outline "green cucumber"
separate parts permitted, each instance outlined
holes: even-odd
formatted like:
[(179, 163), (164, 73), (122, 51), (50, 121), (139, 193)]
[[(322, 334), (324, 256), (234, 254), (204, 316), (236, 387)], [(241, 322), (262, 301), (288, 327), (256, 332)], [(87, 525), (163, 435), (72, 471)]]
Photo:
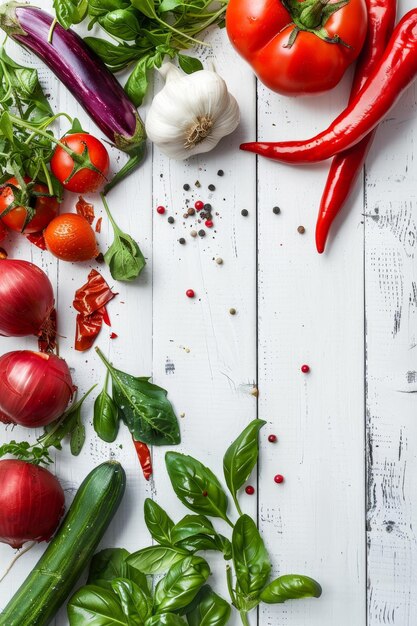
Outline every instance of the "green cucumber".
[(81, 485), (68, 512), (55, 536), (39, 561), (0, 615), (0, 626), (46, 626), (50, 622), (69, 594), (91, 558), (115, 513), (124, 494), (126, 477), (122, 466), (116, 462), (106, 462), (91, 471)]

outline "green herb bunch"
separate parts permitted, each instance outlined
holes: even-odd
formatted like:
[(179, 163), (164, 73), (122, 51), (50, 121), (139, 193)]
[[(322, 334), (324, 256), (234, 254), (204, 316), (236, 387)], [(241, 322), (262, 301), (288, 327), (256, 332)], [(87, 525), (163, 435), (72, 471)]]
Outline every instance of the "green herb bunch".
[[(238, 501), (238, 492), (247, 480), (256, 464), (259, 452), (258, 433), (265, 422), (256, 419), (241, 434), (225, 453), (223, 464), (225, 481), (240, 514), (235, 524), (228, 516), (228, 496), (214, 473), (193, 457), (171, 451), (166, 454), (166, 465), (173, 489), (181, 502), (194, 513), (175, 523), (159, 505), (150, 499), (146, 499), (144, 512), (145, 522), (156, 544), (131, 554), (123, 549), (107, 549), (97, 554), (91, 564), (87, 585), (78, 590), (68, 602), (68, 615), (71, 626), (83, 626), (88, 622), (98, 626), (114, 622), (121, 625), (156, 626), (223, 626), (228, 623), (233, 606), (239, 613), (243, 625), (248, 626), (248, 613), (262, 602), (273, 604), (292, 599), (321, 596), (321, 587), (316, 581), (304, 575), (284, 575), (270, 581), (271, 564), (266, 548), (254, 521), (247, 514), (242, 514)], [(196, 554), (201, 551), (217, 551), (222, 553), (226, 562), (227, 585), (231, 604), (212, 590), (207, 583), (211, 568), (205, 559)], [(232, 529), (231, 540), (218, 533), (209, 517), (223, 519)], [(164, 574), (152, 591), (146, 576)]]
[(97, 22), (116, 43), (97, 37), (86, 37), (85, 41), (103, 61), (113, 73), (131, 67), (131, 72), (125, 87), (127, 93), (137, 107), (141, 104), (148, 88), (148, 77), (151, 69), (160, 67), (166, 55), (172, 59), (177, 58), (180, 66), (187, 74), (203, 68), (200, 60), (180, 53), (200, 42), (196, 37), (209, 26), (213, 24), (223, 27), (227, 0), (220, 0), (213, 3), (213, 0), (173, 0), (54, 0), (54, 6), (58, 20), (65, 29), (85, 19), (89, 20), (89, 29)]

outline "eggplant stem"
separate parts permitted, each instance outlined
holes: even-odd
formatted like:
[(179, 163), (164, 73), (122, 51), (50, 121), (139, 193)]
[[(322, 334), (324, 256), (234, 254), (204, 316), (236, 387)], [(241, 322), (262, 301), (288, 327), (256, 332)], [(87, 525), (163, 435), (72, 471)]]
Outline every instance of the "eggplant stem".
[(50, 44), (52, 43), (53, 33), (55, 29), (56, 23), (57, 25), (57, 18), (55, 17), (52, 22), (50, 28), (48, 32), (48, 36), (47, 40)]
[(19, 551), (13, 558), (0, 578), (0, 583), (4, 580), (15, 564), (19, 558), (29, 551), (31, 549), (36, 545), (36, 541), (33, 541), (28, 544), (24, 549)]

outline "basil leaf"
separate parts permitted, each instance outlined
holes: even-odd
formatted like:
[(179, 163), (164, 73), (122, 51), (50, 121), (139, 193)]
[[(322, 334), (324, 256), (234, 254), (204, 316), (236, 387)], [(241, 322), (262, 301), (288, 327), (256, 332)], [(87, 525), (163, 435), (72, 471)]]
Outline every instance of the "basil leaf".
[(262, 590), (260, 597), (263, 602), (270, 604), (282, 603), (290, 599), (295, 599), (311, 597), (319, 598), (322, 592), (322, 588), (316, 581), (309, 577), (301, 575), (294, 574), (292, 575), (284, 575), (274, 580), (266, 587)]
[(232, 541), (233, 555), (233, 561), (235, 569), (238, 586), (243, 595), (258, 600), (260, 593), (266, 584), (270, 575), (271, 566), (268, 554), (255, 523), (248, 515), (242, 515), (237, 521), (233, 531)]
[(183, 4), (182, 0), (162, 0), (162, 1), (159, 6), (159, 12), (162, 13), (175, 10), (175, 9), (179, 7)]
[(57, 19), (63, 28), (67, 29), (83, 20), (86, 13), (88, 4), (85, 0), (53, 0), (53, 5)]
[(87, 582), (89, 584), (111, 588), (110, 582), (118, 577), (127, 577), (127, 565), (126, 560), (130, 553), (126, 550), (121, 548), (114, 548), (112, 549), (105, 549), (95, 554), (91, 562)]
[(137, 624), (141, 626), (152, 613), (152, 601), (149, 595), (144, 592), (140, 587), (130, 580), (122, 578), (118, 578), (112, 582), (112, 586), (113, 590), (118, 597), (124, 614), (129, 620), (129, 624)]
[(10, 116), (8, 112), (4, 111), (0, 118), (0, 131), (12, 144), (14, 141), (14, 136), (13, 127), (10, 120)]
[(164, 613), (153, 616), (146, 621), (145, 626), (185, 626), (186, 623), (184, 621), (180, 616), (173, 613)]
[(177, 496), (186, 507), (197, 513), (214, 517), (219, 517), (231, 524), (227, 516), (227, 511), (228, 503), (226, 494), (218, 480), (211, 470), (205, 466), (199, 461), (190, 456), (173, 452), (167, 452), (165, 458), (167, 470), (174, 490)]
[(212, 524), (208, 518), (202, 515), (187, 515), (173, 527), (171, 534), (172, 543), (176, 544), (184, 539), (203, 534), (210, 535), (216, 535), (216, 532)]
[(126, 8), (130, 6), (130, 0), (89, 0), (88, 14), (93, 17), (97, 17), (105, 14), (114, 10)]
[(172, 566), (169, 570), (166, 575), (156, 586), (154, 597), (154, 608), (157, 613), (161, 613), (169, 611), (175, 611), (188, 605), (194, 598), (210, 574), (210, 568), (207, 562), (203, 558), (192, 556), (188, 556)]
[(86, 623), (90, 626), (129, 626), (129, 622), (125, 616), (117, 597), (111, 592), (106, 589), (92, 585), (87, 585), (78, 590), (70, 599), (67, 608), (68, 617), (70, 626), (85, 626)]
[(93, 37), (85, 37), (84, 40), (87, 45), (92, 49), (111, 70), (115, 72), (123, 69), (139, 58), (138, 57), (138, 51), (135, 47), (124, 44), (116, 45), (107, 41)]
[(81, 420), (81, 416), (79, 415), (74, 428), (71, 432), (70, 437), (70, 449), (73, 456), (78, 456), (80, 453), (84, 445), (86, 437), (86, 431), (84, 426)]
[(149, 82), (148, 79), (148, 71), (153, 65), (152, 58), (150, 55), (146, 55), (139, 60), (136, 64), (126, 83), (124, 88), (128, 96), (137, 107), (141, 106), (147, 91)]
[(131, 4), (142, 13), (147, 17), (152, 18), (156, 16), (155, 6), (153, 0), (131, 0)]
[(148, 498), (144, 502), (144, 520), (151, 535), (159, 544), (171, 545), (171, 532), (174, 527), (174, 523), (164, 510), (154, 501)]
[(200, 60), (194, 57), (189, 56), (180, 54), (178, 54), (178, 61), (181, 68), (185, 73), (190, 74), (203, 69), (203, 65)]
[(94, 429), (98, 436), (103, 440), (110, 443), (116, 439), (119, 427), (119, 416), (117, 407), (111, 396), (107, 392), (107, 385), (109, 372), (107, 371), (103, 389), (97, 397), (94, 404), (94, 414), (93, 423)]
[(111, 35), (120, 39), (130, 41), (134, 40), (140, 33), (140, 25), (134, 10), (126, 9), (117, 9), (107, 13), (98, 20), (100, 25)]
[(157, 574), (165, 572), (174, 564), (186, 558), (189, 554), (188, 552), (179, 548), (173, 548), (166, 546), (152, 546), (140, 550), (130, 555), (127, 560), (128, 564), (137, 569), (146, 575)]
[(109, 266), (112, 277), (116, 280), (125, 281), (131, 281), (138, 277), (146, 264), (145, 259), (137, 243), (133, 240), (131, 236), (121, 231), (115, 222), (113, 218), (104, 195), (101, 194), (102, 201), (106, 212), (112, 226), (114, 233), (114, 241), (104, 255), (104, 260)]
[(198, 603), (194, 609), (187, 613), (188, 626), (226, 626), (229, 620), (231, 613), (231, 607), (228, 602), (214, 592), (209, 585), (205, 585), (200, 591), (197, 597)]
[(227, 486), (235, 502), (237, 508), (240, 515), (242, 514), (237, 498), (237, 493), (249, 477), (257, 461), (259, 452), (258, 437), (259, 431), (266, 422), (258, 419), (250, 423), (228, 449), (224, 455), (223, 464), (224, 474)]
[(200, 551), (205, 551), (209, 550), (222, 552), (225, 560), (230, 560), (232, 557), (232, 547), (230, 541), (222, 535), (217, 535), (214, 537), (200, 534), (202, 535), (197, 535), (184, 539), (177, 544), (176, 547), (187, 550), (193, 553)]
[(101, 351), (97, 348), (97, 352), (107, 368), (113, 381), (113, 398), (118, 408), (119, 413), (123, 418), (135, 440), (148, 444), (161, 445), (174, 445), (180, 442), (179, 425), (171, 404), (167, 398), (167, 391), (149, 382), (148, 378), (143, 377), (137, 378), (113, 367), (107, 360)]

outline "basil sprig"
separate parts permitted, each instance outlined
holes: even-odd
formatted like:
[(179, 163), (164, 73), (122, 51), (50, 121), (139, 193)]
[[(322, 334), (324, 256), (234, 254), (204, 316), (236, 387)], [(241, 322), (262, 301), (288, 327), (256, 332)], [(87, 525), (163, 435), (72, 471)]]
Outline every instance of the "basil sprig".
[[(270, 582), (271, 563), (265, 545), (254, 521), (239, 509), (238, 492), (256, 464), (259, 452), (258, 437), (260, 429), (265, 422), (254, 420), (228, 448), (224, 458), (224, 471), (227, 484), (238, 510), (238, 519), (234, 524), (228, 516), (228, 498), (220, 482), (213, 472), (194, 457), (172, 452), (166, 453), (166, 465), (173, 488), (181, 502), (194, 513), (186, 515), (176, 523), (161, 506), (149, 499), (145, 500), (145, 523), (157, 545), (149, 546), (131, 554), (122, 549), (106, 550), (95, 556), (92, 562), (87, 585), (73, 595), (68, 606), (70, 626), (84, 626), (86, 616), (95, 626), (106, 626), (116, 620), (119, 626), (187, 626), (225, 626), (229, 621), (233, 606), (238, 611), (243, 625), (249, 626), (248, 613), (262, 602), (270, 604), (279, 604), (291, 599), (321, 596), (321, 586), (311, 578), (296, 574), (284, 575)], [(206, 560), (196, 555), (200, 551), (214, 550), (223, 553), (226, 564), (227, 583), (231, 604), (214, 592), (206, 582), (211, 570)], [(231, 541), (218, 532), (209, 517), (224, 519), (233, 529)], [(152, 592), (146, 576), (164, 574)]]

